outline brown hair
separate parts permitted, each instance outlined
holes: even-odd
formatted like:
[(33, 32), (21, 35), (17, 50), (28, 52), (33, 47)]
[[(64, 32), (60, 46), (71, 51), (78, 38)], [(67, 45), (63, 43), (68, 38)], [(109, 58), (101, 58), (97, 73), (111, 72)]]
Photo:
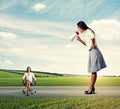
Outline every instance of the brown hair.
[(29, 68), (30, 68), (30, 73), (31, 71), (31, 67), (29, 67), (28, 66), (26, 71), (27, 73)]
[(95, 35), (95, 33), (92, 29), (88, 27), (86, 23), (83, 21), (81, 21), (77, 23), (77, 26), (82, 29), (84, 30), (89, 29), (90, 29), (93, 34)]

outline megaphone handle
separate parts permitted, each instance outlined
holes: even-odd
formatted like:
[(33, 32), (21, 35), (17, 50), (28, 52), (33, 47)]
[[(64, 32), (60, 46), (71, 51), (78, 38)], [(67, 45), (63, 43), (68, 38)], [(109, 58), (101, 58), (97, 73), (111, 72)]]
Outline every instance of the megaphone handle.
[(74, 40), (76, 36), (75, 36), (70, 40), (73, 41)]

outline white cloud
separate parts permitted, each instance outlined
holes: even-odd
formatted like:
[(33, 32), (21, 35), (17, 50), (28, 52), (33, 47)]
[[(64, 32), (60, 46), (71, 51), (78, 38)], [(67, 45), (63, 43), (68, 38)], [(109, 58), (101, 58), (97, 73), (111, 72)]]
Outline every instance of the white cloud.
[[(13, 46), (9, 48), (3, 47), (5, 48), (0, 48), (0, 53), (4, 55), (5, 56), (19, 56), (23, 57), (27, 56), (24, 48), (19, 48), (19, 46), (17, 45), (13, 45)], [(16, 46), (18, 47), (13, 47)], [(18, 41), (18, 43), (19, 43), (19, 42)]]
[(60, 72), (58, 71), (62, 72), (65, 72), (65, 67), (64, 67), (61, 65), (49, 64), (46, 66), (42, 67), (43, 72), (44, 71), (51, 72)]
[(14, 0), (10, 1), (12, 0), (8, 1), (2, 1), (0, 8), (0, 10), (4, 10), (7, 9), (16, 3), (16, 1)]
[(38, 20), (26, 20), (22, 19), (24, 20), (14, 18), (9, 16), (1, 15), (2, 17), (0, 20), (0, 27), (14, 29), (17, 31), (21, 31), (23, 33), (34, 34), (46, 35), (51, 37), (51, 36), (60, 38), (64, 39), (68, 37), (70, 36), (68, 35), (70, 35), (68, 31), (72, 31), (73, 33), (73, 30), (70, 24), (65, 25), (65, 23), (57, 22), (44, 21)]
[(0, 38), (5, 39), (13, 39), (17, 38), (17, 35), (13, 33), (7, 32), (0, 32)]
[(4, 60), (6, 61), (0, 61), (0, 65), (5, 66), (12, 65), (13, 63), (13, 62), (9, 60)]
[[(73, 46), (68, 44), (66, 48), (65, 46), (67, 45), (50, 45), (49, 43), (49, 39), (45, 42), (41, 39), (33, 39), (29, 40), (23, 39), (17, 39), (13, 41), (13, 47), (8, 49), (5, 48), (1, 49), (0, 50), (1, 54), (3, 54), (3, 53), (9, 56), (14, 56), (12, 57), (20, 56), (20, 58), (13, 59), (19, 61), (23, 61), (23, 65), (18, 63), (15, 64), (17, 65), (13, 65), (14, 70), (15, 69), (18, 68), (14, 66), (20, 66), (20, 67), (24, 65), (24, 66), (29, 65), (35, 70), (45, 71), (52, 72), (68, 73), (73, 74), (84, 74), (84, 75), (88, 74), (87, 72), (87, 68), (88, 52), (80, 43), (79, 45), (75, 44), (75, 45), (79, 47), (71, 47)], [(98, 71), (98, 75), (119, 75), (119, 70), (120, 60), (118, 60), (120, 55), (120, 48), (115, 46), (105, 46), (107, 47), (102, 47), (102, 49), (100, 48), (102, 52), (108, 67), (106, 69), (99, 72)], [(47, 45), (46, 43), (47, 41)], [(53, 42), (54, 44), (54, 41)], [(17, 47), (14, 47), (15, 46)], [(36, 68), (38, 69), (35, 69)]]
[[(22, 39), (16, 38), (15, 40), (11, 40), (6, 43), (2, 40), (0, 41), (0, 45), (4, 44), (4, 47), (0, 46), (0, 53), (5, 56), (11, 57), (15, 60), (16, 64), (17, 65), (13, 64), (12, 68), (17, 70), (18, 66), (25, 69), (26, 65), (30, 65), (32, 68), (36, 68), (42, 71), (45, 71), (67, 73), (88, 74), (87, 71), (87, 66), (88, 52), (86, 48), (81, 44), (77, 41), (71, 42), (69, 39), (70, 32), (73, 32), (73, 30), (70, 26), (72, 25), (65, 25), (66, 23), (53, 22), (43, 21), (23, 20), (6, 17), (5, 16), (6, 21), (5, 23), (1, 17), (0, 22), (0, 26), (24, 32), (24, 31), (30, 34), (43, 34), (51, 36), (51, 35), (56, 37), (58, 37), (56, 38), (38, 38), (34, 39), (34, 38), (29, 39), (21, 38)], [(99, 74), (107, 75), (111, 74), (119, 75), (119, 69), (120, 61), (118, 60), (120, 55), (119, 51), (120, 51), (119, 47), (113, 46), (109, 46), (104, 47), (104, 44), (102, 48), (103, 54), (104, 57), (105, 55), (105, 59), (108, 66), (105, 70), (102, 70)], [(116, 28), (117, 24), (119, 29), (119, 22), (115, 20), (108, 20), (109, 22), (113, 22), (110, 24), (106, 22), (108, 21), (101, 20), (97, 20), (97, 22), (93, 21), (90, 26), (90, 27), (94, 29), (95, 27), (95, 31), (102, 37), (103, 36), (107, 36), (107, 37), (110, 41), (112, 39), (106, 35), (107, 34), (111, 35), (114, 30), (115, 33), (119, 33), (117, 27)], [(59, 38), (63, 37), (65, 41), (58, 39), (56, 39)], [(115, 29), (110, 27), (114, 25)], [(114, 40), (118, 40), (118, 36), (117, 38), (114, 38)], [(20, 61), (24, 62), (22, 63), (16, 63)], [(109, 31), (109, 27), (111, 28)], [(111, 33), (111, 29), (113, 30)], [(6, 47), (5, 45), (7, 45), (7, 49)], [(113, 34), (112, 37), (113, 39)]]
[(7, 60), (5, 61), (4, 61), (3, 65), (12, 65), (13, 64), (12, 61), (8, 60)]
[(90, 27), (92, 27), (98, 35), (100, 39), (105, 40), (116, 40), (120, 39), (120, 22), (114, 19), (103, 19), (99, 20), (94, 20), (90, 25)]
[(66, 44), (65, 47), (68, 48), (74, 48), (79, 47), (78, 44)]
[(120, 47), (119, 46), (115, 46), (111, 45), (112, 46), (106, 46), (102, 47), (101, 51), (102, 51), (104, 57), (107, 65), (107, 68), (102, 71), (101, 70), (99, 75), (120, 75), (119, 70), (120, 70), (119, 66), (120, 64), (119, 55), (120, 57), (120, 53), (119, 50), (120, 52)]
[(41, 3), (36, 3), (38, 4), (35, 4), (32, 8), (36, 11), (38, 12), (43, 9), (47, 7), (46, 5)]

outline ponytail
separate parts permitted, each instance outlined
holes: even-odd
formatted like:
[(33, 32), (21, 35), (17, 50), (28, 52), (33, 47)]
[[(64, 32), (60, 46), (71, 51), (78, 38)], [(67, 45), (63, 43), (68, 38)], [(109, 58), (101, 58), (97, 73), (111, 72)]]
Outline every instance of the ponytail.
[(92, 29), (88, 27), (88, 30), (89, 28), (94, 35), (95, 35), (95, 33)]

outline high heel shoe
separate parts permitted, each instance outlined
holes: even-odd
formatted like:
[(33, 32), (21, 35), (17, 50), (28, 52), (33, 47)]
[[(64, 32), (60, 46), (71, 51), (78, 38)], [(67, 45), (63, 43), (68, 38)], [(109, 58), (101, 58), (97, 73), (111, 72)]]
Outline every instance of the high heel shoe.
[(92, 91), (86, 91), (85, 94), (94, 94), (94, 91), (90, 90)]
[(93, 91), (95, 92), (95, 87), (93, 87), (92, 90)]
[(95, 88), (93, 87), (91, 91), (85, 91), (85, 94), (94, 94), (95, 92)]

